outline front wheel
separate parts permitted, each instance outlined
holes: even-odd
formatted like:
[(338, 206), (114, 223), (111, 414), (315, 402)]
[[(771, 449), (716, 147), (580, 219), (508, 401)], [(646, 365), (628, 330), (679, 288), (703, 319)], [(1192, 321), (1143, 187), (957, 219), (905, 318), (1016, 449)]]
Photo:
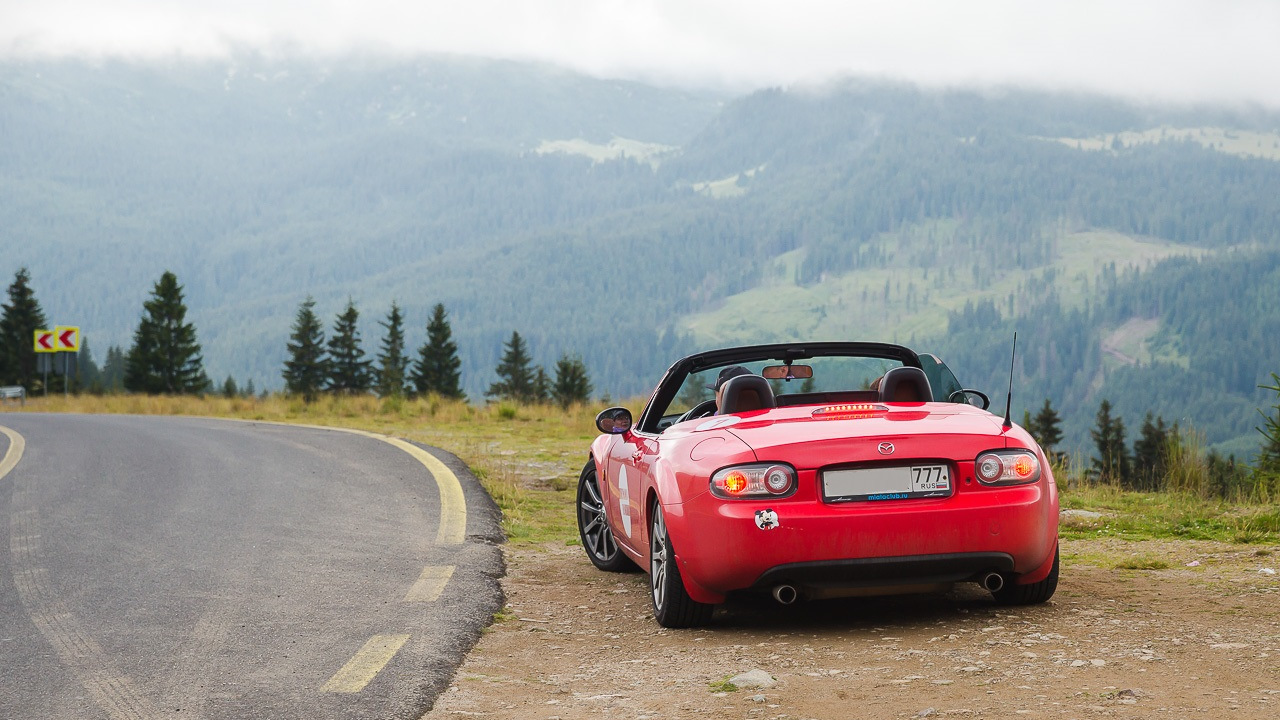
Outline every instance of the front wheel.
[(671, 628), (684, 628), (702, 626), (710, 620), (715, 606), (695, 601), (687, 594), (679, 569), (675, 552), (666, 529), (664, 515), (660, 504), (654, 504), (650, 529), (650, 575), (653, 605), (655, 618), (661, 626)]
[(637, 569), (635, 565), (619, 548), (608, 524), (604, 505), (599, 487), (596, 468), (594, 460), (589, 460), (580, 475), (577, 492), (577, 517), (581, 543), (589, 559), (598, 569), (610, 572), (621, 572)]
[(1008, 583), (998, 591), (993, 594), (997, 603), (1003, 605), (1027, 605), (1043, 603), (1050, 599), (1056, 591), (1059, 577), (1059, 551), (1055, 547), (1055, 553), (1050, 573), (1041, 581), (1024, 585), (1019, 585)]

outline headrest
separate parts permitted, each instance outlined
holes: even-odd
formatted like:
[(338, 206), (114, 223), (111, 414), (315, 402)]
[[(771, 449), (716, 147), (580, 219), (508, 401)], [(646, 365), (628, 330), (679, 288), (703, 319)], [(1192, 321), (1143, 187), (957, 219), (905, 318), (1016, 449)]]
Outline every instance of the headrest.
[(734, 376), (724, 383), (719, 414), (724, 414), (772, 408), (776, 407), (776, 400), (771, 387), (766, 379), (757, 374)]
[(927, 402), (932, 401), (932, 394), (928, 379), (924, 372), (918, 368), (904, 366), (889, 370), (883, 377), (880, 384), (881, 402)]

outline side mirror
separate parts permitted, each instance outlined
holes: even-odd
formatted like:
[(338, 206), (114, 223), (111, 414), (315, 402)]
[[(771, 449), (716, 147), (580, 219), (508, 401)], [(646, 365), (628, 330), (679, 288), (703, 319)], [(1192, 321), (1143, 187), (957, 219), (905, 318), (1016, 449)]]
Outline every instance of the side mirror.
[(596, 426), (601, 433), (608, 434), (623, 434), (630, 431), (634, 420), (629, 410), (623, 407), (613, 407), (600, 412), (596, 418)]
[(972, 389), (962, 389), (951, 393), (948, 397), (948, 402), (959, 403), (966, 403), (984, 410), (988, 409), (990, 405), (990, 401), (989, 397), (980, 391)]

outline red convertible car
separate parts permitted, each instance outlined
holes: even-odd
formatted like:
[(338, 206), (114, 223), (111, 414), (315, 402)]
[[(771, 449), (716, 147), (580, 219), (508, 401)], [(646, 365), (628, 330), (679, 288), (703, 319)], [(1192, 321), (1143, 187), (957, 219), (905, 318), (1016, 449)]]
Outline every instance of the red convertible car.
[(594, 566), (618, 572), (637, 566), (649, 572), (655, 618), (666, 628), (706, 624), (716, 605), (734, 593), (766, 593), (785, 605), (801, 599), (939, 591), (959, 582), (977, 582), (1003, 604), (1032, 604), (1050, 599), (1058, 584), (1058, 499), (1054, 479), (1044, 454), (1027, 431), (987, 411), (988, 397), (962, 387), (941, 360), (900, 346), (880, 343), (827, 342), (764, 345), (710, 351), (683, 358), (669, 368), (637, 420), (624, 407), (609, 408), (597, 417), (598, 436), (578, 485), (578, 520), (582, 544)]

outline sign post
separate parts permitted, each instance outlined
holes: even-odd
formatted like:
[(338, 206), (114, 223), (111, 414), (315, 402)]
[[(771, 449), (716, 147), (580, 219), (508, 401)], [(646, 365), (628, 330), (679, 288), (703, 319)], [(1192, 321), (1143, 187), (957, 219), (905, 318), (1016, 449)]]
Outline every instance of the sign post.
[(80, 339), (80, 328), (76, 326), (57, 326), (54, 331), (55, 345), (56, 350), (62, 357), (62, 372), (64, 379), (64, 399), (68, 397), (71, 378), (76, 366), (75, 355), (79, 351)]
[(44, 396), (48, 397), (48, 375), (51, 363), (51, 358), (47, 353), (57, 353), (54, 330), (34, 330), (34, 350), (37, 355), (37, 371), (43, 373), (44, 381)]

